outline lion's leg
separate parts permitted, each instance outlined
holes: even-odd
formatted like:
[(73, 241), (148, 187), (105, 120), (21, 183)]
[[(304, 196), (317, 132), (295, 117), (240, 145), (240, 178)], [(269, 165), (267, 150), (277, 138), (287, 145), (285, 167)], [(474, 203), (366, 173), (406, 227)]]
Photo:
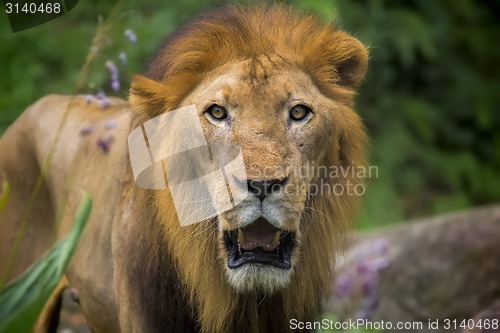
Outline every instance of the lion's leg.
[(64, 290), (68, 287), (69, 283), (65, 276), (63, 277), (50, 297), (38, 319), (34, 326), (33, 333), (56, 333), (59, 322), (60, 313), (62, 305), (62, 299)]

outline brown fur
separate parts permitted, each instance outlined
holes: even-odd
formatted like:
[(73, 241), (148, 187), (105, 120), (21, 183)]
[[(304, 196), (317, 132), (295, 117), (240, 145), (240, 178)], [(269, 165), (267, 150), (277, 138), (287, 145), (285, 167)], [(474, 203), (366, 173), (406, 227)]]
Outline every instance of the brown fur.
[[(365, 161), (364, 145), (366, 140), (363, 128), (357, 115), (350, 111), (354, 90), (363, 78), (367, 63), (367, 54), (363, 46), (354, 38), (328, 24), (323, 25), (311, 16), (302, 17), (294, 14), (285, 6), (278, 5), (270, 7), (264, 6), (249, 8), (231, 6), (197, 18), (167, 40), (154, 58), (146, 74), (149, 78), (138, 76), (133, 79), (130, 101), (138, 115), (136, 123), (177, 107), (184, 98), (208, 72), (222, 65), (262, 54), (275, 54), (289, 67), (298, 68), (309, 74), (313, 81), (324, 94), (340, 103), (344, 116), (336, 126), (337, 137), (332, 137), (324, 164), (333, 165), (354, 163), (363, 165)], [(219, 240), (215, 236), (213, 220), (183, 228), (179, 227), (173, 206), (165, 204), (171, 200), (167, 193), (157, 193), (154, 199), (145, 194), (138, 204), (146, 207), (152, 200), (156, 203), (150, 214), (157, 216), (164, 229), (164, 240), (146, 232), (145, 239), (155, 239), (167, 245), (155, 244), (155, 248), (165, 248), (171, 254), (185, 294), (197, 316), (203, 332), (271, 332), (288, 331), (288, 319), (295, 318), (302, 320), (313, 320), (321, 314), (321, 300), (328, 292), (333, 277), (332, 264), (348, 224), (358, 207), (358, 198), (326, 196), (311, 199), (301, 226), (305, 236), (301, 245), (300, 263), (288, 289), (272, 295), (252, 294), (238, 294), (226, 282), (223, 271), (217, 268), (225, 262), (218, 255)], [(361, 180), (348, 178), (337, 181), (357, 184)], [(143, 302), (156, 302), (145, 298)], [(153, 265), (155, 258), (147, 265)]]

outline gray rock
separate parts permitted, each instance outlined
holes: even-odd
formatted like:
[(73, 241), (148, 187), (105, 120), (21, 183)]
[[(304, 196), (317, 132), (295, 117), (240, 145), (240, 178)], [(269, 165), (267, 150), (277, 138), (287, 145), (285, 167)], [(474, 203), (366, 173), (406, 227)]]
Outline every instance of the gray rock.
[[(460, 321), (471, 319), (478, 313), (500, 298), (500, 206), (491, 206), (417, 221), (379, 230), (369, 234), (357, 235), (353, 244), (338, 266), (337, 291), (329, 302), (329, 309), (341, 320), (361, 316), (369, 317), (373, 323), (383, 320), (390, 323), (395, 327), (398, 322), (422, 322), (422, 329), (399, 329), (385, 330), (393, 332), (461, 332)], [(354, 276), (354, 283), (346, 289), (345, 282)], [(439, 328), (435, 329), (429, 327), (429, 323), (439, 323)], [(450, 329), (444, 329), (445, 320), (450, 320)], [(370, 283), (374, 284), (371, 291), (365, 286)]]

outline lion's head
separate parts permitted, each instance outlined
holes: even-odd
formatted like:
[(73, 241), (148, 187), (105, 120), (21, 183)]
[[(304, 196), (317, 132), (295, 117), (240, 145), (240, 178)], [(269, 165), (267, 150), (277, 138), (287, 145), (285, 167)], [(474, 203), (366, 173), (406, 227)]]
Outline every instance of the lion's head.
[(313, 17), (296, 15), (283, 5), (251, 7), (230, 6), (199, 17), (182, 28), (165, 42), (152, 61), (145, 76), (136, 76), (132, 83), (130, 101), (137, 114), (136, 124), (182, 106), (192, 105), (196, 106), (205, 137), (208, 142), (228, 141), (241, 147), (247, 174), (233, 174), (233, 181), (251, 194), (233, 208), (212, 219), (192, 226), (180, 227), (168, 191), (156, 191), (152, 198), (156, 215), (163, 227), (165, 240), (188, 296), (194, 303), (204, 329), (217, 331), (230, 324), (224, 323), (224, 316), (239, 306), (256, 307), (246, 300), (269, 295), (279, 297), (287, 314), (298, 319), (318, 314), (318, 300), (327, 290), (331, 282), (333, 261), (346, 227), (357, 208), (359, 196), (347, 192), (347, 186), (353, 187), (362, 182), (353, 172), (331, 174), (331, 167), (348, 169), (365, 163), (365, 133), (360, 119), (352, 109), (353, 96), (366, 71), (367, 51), (359, 41), (329, 24), (323, 24)]

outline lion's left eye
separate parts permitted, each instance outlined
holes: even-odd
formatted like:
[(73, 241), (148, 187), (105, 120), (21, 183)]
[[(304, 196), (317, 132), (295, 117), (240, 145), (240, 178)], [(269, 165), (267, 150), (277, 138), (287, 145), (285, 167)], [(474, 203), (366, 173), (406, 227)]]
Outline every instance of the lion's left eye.
[(289, 114), (290, 118), (295, 121), (299, 121), (302, 120), (308, 116), (312, 111), (309, 107), (302, 105), (296, 105), (290, 109)]
[(214, 104), (213, 103), (205, 112), (207, 113), (213, 118), (216, 120), (222, 120), (226, 118), (227, 116), (227, 112), (225, 108), (221, 106)]

